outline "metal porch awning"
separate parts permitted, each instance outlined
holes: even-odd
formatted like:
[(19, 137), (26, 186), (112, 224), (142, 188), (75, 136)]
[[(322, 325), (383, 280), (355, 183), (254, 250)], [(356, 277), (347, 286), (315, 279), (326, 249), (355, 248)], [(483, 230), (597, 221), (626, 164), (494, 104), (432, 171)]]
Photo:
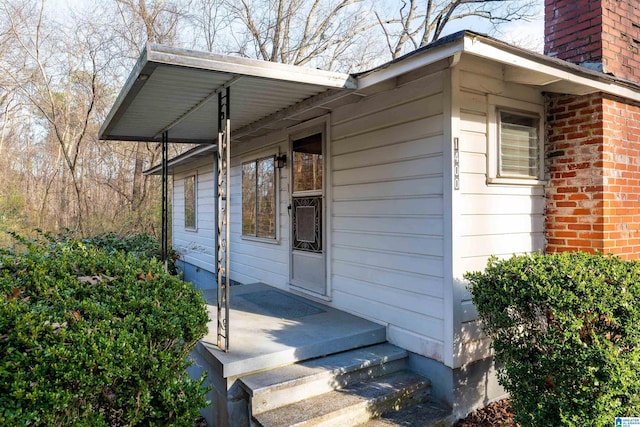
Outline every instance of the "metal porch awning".
[(168, 227), (168, 170), (167, 143), (182, 143), (215, 144), (217, 183), (217, 246), (216, 251), (218, 304), (218, 347), (227, 352), (229, 347), (230, 202), (230, 158), (231, 134), (235, 139), (258, 135), (274, 122), (286, 120), (295, 112), (307, 107), (311, 108), (321, 102), (340, 97), (356, 88), (356, 80), (349, 75), (268, 62), (213, 54), (149, 44), (142, 53), (100, 130), (99, 139), (120, 141), (157, 142), (162, 143), (162, 253), (166, 260)]
[(337, 95), (356, 88), (357, 82), (351, 75), (270, 62), (199, 52), (153, 44), (149, 44), (143, 51), (100, 130), (100, 139), (126, 141), (150, 141), (161, 142), (163, 132), (168, 131), (168, 142), (211, 143), (218, 138), (218, 110), (217, 93), (231, 87), (230, 111), (233, 117), (231, 128), (232, 134), (245, 135), (257, 131), (259, 127), (279, 118), (284, 112), (300, 103)]

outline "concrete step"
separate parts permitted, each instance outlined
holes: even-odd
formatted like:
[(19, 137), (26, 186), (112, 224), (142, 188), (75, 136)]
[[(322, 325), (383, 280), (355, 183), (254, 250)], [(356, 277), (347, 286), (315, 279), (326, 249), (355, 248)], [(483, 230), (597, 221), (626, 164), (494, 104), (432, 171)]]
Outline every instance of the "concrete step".
[(427, 400), (430, 392), (430, 384), (428, 380), (408, 371), (400, 371), (388, 375), (349, 385), (339, 390), (335, 390), (285, 406), (258, 414), (253, 416), (254, 425), (263, 427), (304, 426), (355, 426), (386, 413), (408, 407)]
[(373, 419), (358, 425), (358, 427), (404, 427), (408, 426), (417, 427), (450, 427), (458, 420), (453, 415), (451, 409), (430, 401), (425, 401), (398, 411), (385, 414), (378, 418)]
[(247, 376), (240, 379), (241, 385), (248, 393), (252, 415), (256, 415), (286, 405), (338, 389), (354, 383), (399, 371), (405, 369), (407, 364), (407, 352), (399, 347), (385, 343), (343, 352)]
[(209, 333), (201, 339), (196, 347), (196, 352), (203, 360), (204, 365), (223, 378), (235, 378), (331, 354), (380, 343), (386, 342), (386, 327), (341, 311), (268, 286), (260, 283), (231, 287), (230, 328), (230, 351), (226, 352), (220, 350), (216, 347), (217, 337), (217, 309), (212, 300), (208, 306), (210, 321), (208, 325)]

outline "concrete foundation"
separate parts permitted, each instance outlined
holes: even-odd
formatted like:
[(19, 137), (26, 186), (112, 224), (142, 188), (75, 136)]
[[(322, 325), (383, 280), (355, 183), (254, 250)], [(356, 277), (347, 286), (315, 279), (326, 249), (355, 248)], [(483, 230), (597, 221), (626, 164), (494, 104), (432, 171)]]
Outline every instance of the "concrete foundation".
[(488, 358), (470, 363), (460, 368), (452, 369), (437, 361), (410, 352), (409, 361), (409, 367), (412, 371), (429, 378), (432, 382), (432, 394), (433, 400), (444, 405), (451, 407), (454, 419), (463, 418), (474, 410), (485, 406), (490, 403), (507, 397), (508, 395), (498, 383), (496, 373), (497, 368), (492, 358)]

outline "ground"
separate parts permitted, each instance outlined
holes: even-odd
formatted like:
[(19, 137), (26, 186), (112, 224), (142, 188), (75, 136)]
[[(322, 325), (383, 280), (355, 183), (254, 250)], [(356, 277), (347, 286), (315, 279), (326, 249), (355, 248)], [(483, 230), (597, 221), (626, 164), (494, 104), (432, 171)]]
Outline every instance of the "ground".
[(513, 414), (508, 400), (503, 400), (489, 404), (486, 407), (473, 412), (466, 418), (459, 421), (455, 424), (455, 427), (490, 427), (494, 426), (509, 427), (520, 427), (513, 419)]

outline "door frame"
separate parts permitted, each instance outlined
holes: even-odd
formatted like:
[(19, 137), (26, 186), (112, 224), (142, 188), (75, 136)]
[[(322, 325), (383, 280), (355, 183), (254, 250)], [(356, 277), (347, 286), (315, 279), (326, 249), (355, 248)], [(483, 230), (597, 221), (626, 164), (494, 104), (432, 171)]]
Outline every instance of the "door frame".
[(322, 207), (322, 226), (324, 278), (324, 294), (320, 294), (304, 288), (294, 283), (293, 278), (293, 213), (291, 212), (289, 218), (289, 243), (288, 247), (289, 257), (289, 286), (291, 291), (301, 293), (310, 297), (331, 302), (332, 296), (331, 263), (331, 224), (332, 176), (331, 160), (330, 113), (287, 128), (288, 146), (287, 151), (290, 161), (288, 161), (288, 193), (289, 206), (292, 206), (293, 192), (293, 159), (292, 155), (293, 141), (317, 133), (322, 133), (323, 155), (323, 184)]

